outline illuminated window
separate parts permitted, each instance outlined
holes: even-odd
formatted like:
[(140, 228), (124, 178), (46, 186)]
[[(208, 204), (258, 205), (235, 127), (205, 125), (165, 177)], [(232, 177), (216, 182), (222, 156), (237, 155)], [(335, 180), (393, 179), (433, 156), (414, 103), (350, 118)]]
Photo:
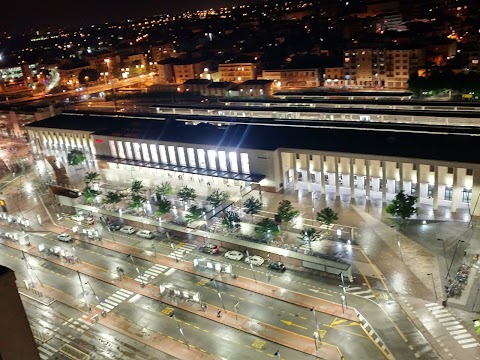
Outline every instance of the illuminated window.
[(142, 160), (140, 149), (140, 145), (137, 143), (133, 143), (134, 155), (135, 159), (138, 160)]
[(238, 172), (238, 169), (237, 156), (236, 152), (229, 152), (229, 153), (230, 171), (234, 172)]
[(117, 141), (118, 155), (120, 158), (125, 159), (125, 154), (123, 145), (122, 141)]
[(208, 159), (209, 167), (210, 169), (214, 170), (218, 169), (216, 167), (216, 151), (214, 150), (207, 150)]
[(165, 164), (169, 164), (168, 163), (166, 152), (166, 149), (164, 145), (159, 145), (159, 151), (160, 155), (161, 163)]
[(148, 145), (142, 142), (141, 147), (143, 158), (144, 161), (150, 162), (150, 157), (148, 149)]
[(127, 159), (133, 159), (132, 149), (131, 147), (131, 143), (129, 142), (125, 142), (125, 147)]
[(176, 165), (177, 163), (175, 151), (175, 148), (172, 146), (168, 146), (168, 152), (170, 163)]
[(150, 144), (150, 151), (152, 159), (153, 162), (157, 162), (158, 164), (158, 157), (157, 148), (155, 144)]
[(187, 148), (187, 152), (188, 162), (190, 167), (196, 167), (195, 154), (194, 149), (192, 148)]
[(110, 140), (109, 143), (111, 154), (114, 157), (118, 157), (116, 148), (115, 143), (113, 140)]
[(184, 148), (182, 147), (177, 147), (178, 157), (178, 161), (181, 166), (187, 166), (186, 162), (186, 158)]
[(206, 168), (205, 154), (205, 150), (201, 149), (197, 149), (198, 163), (199, 161), (198, 167), (202, 168)]
[(240, 156), (241, 165), (242, 173), (250, 173), (249, 162), (249, 158), (247, 153), (241, 153)]
[(226, 155), (224, 151), (219, 151), (218, 154), (219, 162), (219, 166), (220, 170), (225, 171), (227, 171), (227, 168)]

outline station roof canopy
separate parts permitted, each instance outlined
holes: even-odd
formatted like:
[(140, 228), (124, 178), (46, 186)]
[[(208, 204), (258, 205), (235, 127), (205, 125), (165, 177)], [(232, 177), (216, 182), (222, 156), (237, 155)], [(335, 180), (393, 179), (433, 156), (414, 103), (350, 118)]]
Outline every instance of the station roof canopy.
[(117, 116), (105, 114), (100, 115), (86, 114), (63, 114), (26, 125), (27, 128), (48, 128), (90, 131), (95, 138), (107, 137), (170, 142), (215, 146), (221, 148), (263, 150), (272, 151), (278, 149), (287, 149), (292, 152), (309, 151), (322, 151), (351, 154), (359, 154), (459, 162), (480, 164), (480, 152), (476, 151), (480, 144), (480, 128), (476, 127), (416, 126), (401, 124), (367, 122), (287, 120), (256, 118), (237, 118), (206, 116), (166, 115), (157, 118), (153, 115), (144, 116), (134, 115)]

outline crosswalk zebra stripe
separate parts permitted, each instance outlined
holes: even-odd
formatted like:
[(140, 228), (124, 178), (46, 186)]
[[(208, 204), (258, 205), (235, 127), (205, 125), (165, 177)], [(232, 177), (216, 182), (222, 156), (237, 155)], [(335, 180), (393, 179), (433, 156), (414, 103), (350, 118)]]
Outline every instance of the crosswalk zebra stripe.
[(468, 331), (464, 329), (460, 330), (452, 331), (450, 333), (451, 335), (455, 335), (463, 333), (465, 333)]
[(449, 322), (444, 323), (441, 325), (448, 326), (456, 325), (460, 324), (459, 321), (451, 321)]
[(438, 321), (442, 323), (445, 322), (456, 320), (456, 318), (454, 317), (445, 317), (437, 319)]
[(454, 330), (461, 329), (464, 327), (461, 325), (453, 325), (455, 326), (448, 327), (445, 329), (449, 331)]
[(118, 292), (120, 292), (125, 293), (129, 295), (133, 295), (134, 293), (134, 292), (127, 290), (123, 289), (119, 289)]
[(49, 350), (54, 352), (58, 352), (59, 351), (48, 344), (47, 343), (43, 343), (42, 347), (48, 348)]
[(466, 349), (469, 348), (480, 346), (478, 343), (474, 343), (472, 344), (462, 345), (462, 348)]
[(458, 335), (454, 336), (453, 335), (454, 339), (459, 340), (464, 338), (471, 337), (471, 334), (467, 333), (463, 333), (465, 334), (462, 334)]
[(347, 292), (352, 292), (354, 290), (359, 290), (364, 288), (358, 287), (351, 287), (345, 290), (349, 291)]
[(114, 293), (115, 294), (110, 295), (109, 298), (111, 298), (121, 302), (122, 301), (126, 300), (128, 297), (125, 296), (125, 297), (119, 295)]
[(461, 344), (471, 343), (472, 342), (476, 342), (476, 338), (475, 340), (472, 336), (471, 338), (463, 340), (459, 340), (458, 343)]
[(370, 290), (363, 290), (365, 291), (356, 292), (352, 293), (351, 291), (352, 294), (357, 295), (365, 294), (370, 293), (371, 295), (372, 291)]

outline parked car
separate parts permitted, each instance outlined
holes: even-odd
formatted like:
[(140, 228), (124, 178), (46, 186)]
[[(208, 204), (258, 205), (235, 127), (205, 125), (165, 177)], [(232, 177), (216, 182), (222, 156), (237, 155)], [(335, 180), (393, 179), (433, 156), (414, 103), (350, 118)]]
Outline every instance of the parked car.
[(57, 237), (58, 240), (65, 242), (71, 242), (72, 240), (71, 236), (65, 233), (61, 234), (60, 233)]
[(154, 235), (151, 231), (147, 230), (141, 230), (136, 233), (137, 236), (144, 238), (152, 239), (154, 236)]
[(106, 226), (108, 230), (113, 231), (117, 231), (121, 229), (122, 227), (122, 225), (118, 223), (111, 223)]
[(252, 263), (250, 264), (257, 266), (261, 266), (264, 262), (265, 260), (261, 257), (256, 255), (252, 255), (245, 258), (245, 262), (248, 264)]
[(210, 254), (214, 254), (218, 252), (219, 250), (219, 246), (211, 244), (204, 244), (206, 245), (202, 245), (199, 247), (199, 251), (205, 253)]
[(124, 226), (120, 228), (120, 231), (127, 234), (131, 234), (135, 233), (136, 229), (131, 226)]
[(276, 261), (269, 263), (268, 267), (269, 269), (279, 271), (284, 272), (286, 269), (285, 265), (281, 262), (279, 261)]
[(242, 259), (244, 254), (239, 251), (231, 250), (233, 251), (227, 251), (224, 256), (229, 259), (236, 260), (238, 261)]
[(75, 221), (80, 222), (84, 220), (84, 217), (83, 216), (79, 214), (74, 214), (76, 215), (73, 215), (72, 214), (71, 219)]

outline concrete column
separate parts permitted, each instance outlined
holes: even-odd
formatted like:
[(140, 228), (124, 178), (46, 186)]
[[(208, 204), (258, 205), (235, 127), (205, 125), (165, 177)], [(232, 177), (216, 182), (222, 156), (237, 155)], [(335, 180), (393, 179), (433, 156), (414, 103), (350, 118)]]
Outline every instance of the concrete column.
[(458, 183), (458, 169), (454, 167), (453, 176), (452, 194), (451, 207), (451, 213), (455, 213), (457, 209), (457, 203), (460, 196), (460, 190), (461, 190)]
[(320, 177), (321, 189), (321, 193), (324, 194), (326, 193), (325, 179), (325, 175), (324, 170), (325, 172), (324, 162), (324, 158), (322, 155), (320, 158), (320, 170), (321, 174)]
[(400, 191), (404, 190), (403, 175), (403, 163), (399, 163), (399, 191)]
[(288, 182), (287, 171), (289, 171), (289, 165), (285, 166), (284, 162), (283, 158), (284, 159), (283, 153), (281, 153), (279, 154), (280, 160), (280, 166), (282, 174), (283, 184), (283, 186), (284, 190), (287, 186)]
[(382, 167), (382, 202), (385, 203), (386, 203), (386, 189), (387, 185), (386, 176), (386, 164), (383, 160), (381, 163)]
[(438, 206), (439, 190), (438, 186), (439, 180), (439, 175), (438, 166), (435, 166), (434, 169), (434, 179), (433, 198), (433, 210), (438, 210)]
[(480, 171), (475, 169), (473, 173), (472, 197), (470, 205), (470, 210), (472, 215), (475, 216), (479, 216), (480, 214)]
[(297, 168), (296, 155), (297, 154), (293, 153), (291, 155), (292, 160), (293, 174), (293, 186), (294, 190), (297, 190), (298, 188), (298, 175)]
[(310, 193), (312, 191), (312, 187), (310, 171), (310, 155), (308, 154), (301, 154), (300, 157), (301, 165), (303, 173), (303, 179), (307, 184), (307, 189)]
[(417, 208), (419, 207), (420, 203), (420, 179), (421, 181), (420, 172), (420, 164), (417, 164), (416, 173), (416, 177), (417, 177), (416, 181), (416, 185), (415, 189), (417, 200)]
[(352, 158), (350, 158), (350, 170), (349, 179), (350, 183), (351, 199), (353, 200), (355, 197), (355, 190), (354, 171), (354, 159)]
[(366, 195), (367, 201), (370, 201), (370, 173), (369, 164), (369, 160), (365, 160), (365, 168), (366, 166), (365, 177), (365, 185)]
[(336, 198), (339, 198), (340, 196), (340, 192), (339, 173), (339, 169), (338, 162), (339, 158), (337, 157), (335, 157), (335, 163), (334, 167), (335, 171), (335, 188)]

